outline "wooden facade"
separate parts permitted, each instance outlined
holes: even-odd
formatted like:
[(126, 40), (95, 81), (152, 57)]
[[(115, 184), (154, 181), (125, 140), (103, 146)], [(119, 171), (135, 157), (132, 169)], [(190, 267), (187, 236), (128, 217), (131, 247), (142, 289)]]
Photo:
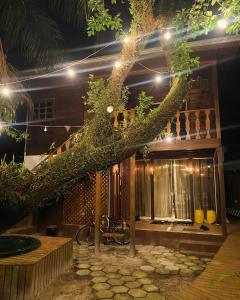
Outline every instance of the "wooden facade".
[[(152, 162), (156, 159), (170, 159), (182, 158), (191, 160), (195, 158), (210, 157), (213, 161), (215, 193), (217, 212), (217, 222), (222, 225), (222, 234), (226, 235), (226, 226), (225, 221), (226, 217), (223, 168), (223, 160), (221, 136), (220, 111), (218, 89), (217, 66), (218, 62), (217, 57), (218, 51), (226, 52), (231, 51), (231, 47), (235, 47), (239, 39), (234, 37), (216, 38), (207, 41), (198, 41), (191, 43), (192, 50), (201, 58), (201, 67), (193, 73), (189, 96), (183, 103), (179, 110), (166, 126), (165, 135), (159, 134), (148, 146), (149, 155), (148, 159)], [(119, 218), (124, 218), (133, 222), (133, 182), (135, 182), (135, 172), (131, 167), (131, 158), (114, 167), (108, 172), (102, 173), (101, 180), (101, 214), (106, 214)], [(76, 226), (89, 223), (92, 219), (92, 212), (95, 208), (96, 192), (96, 180), (94, 175), (79, 182), (64, 198), (62, 224)], [(130, 86), (131, 93), (127, 107), (123, 113), (113, 112), (112, 117), (112, 124), (116, 127), (120, 125), (126, 128), (134, 123), (135, 117), (134, 108), (137, 102), (137, 96), (142, 89), (154, 96), (158, 105), (169, 90), (171, 82), (167, 80), (160, 86), (153, 84), (141, 86), (134, 86), (134, 82), (152, 80), (152, 73), (136, 64), (131, 71), (125, 83)], [(167, 72), (166, 66), (160, 48), (144, 50), (142, 59), (145, 66), (156, 71)], [(90, 60), (82, 64), (86, 70), (92, 67), (99, 68), (95, 75), (107, 77), (111, 70), (100, 68), (104, 64), (111, 64), (116, 56), (107, 56)], [(83, 118), (87, 116), (82, 107), (77, 110), (74, 103), (66, 97), (70, 102), (60, 101), (61, 110), (68, 114), (64, 122), (71, 122), (71, 112), (75, 111), (73, 124), (77, 124), (76, 114), (79, 114), (79, 122), (83, 123)], [(56, 149), (48, 154), (45, 159), (49, 160), (67, 150), (72, 146), (71, 139), (65, 138), (58, 142)], [(78, 81), (69, 88), (78, 92), (76, 104), (86, 91), (87, 76)], [(26, 154), (39, 154), (38, 150), (34, 149), (30, 141), (26, 148)], [(42, 132), (37, 142), (42, 142), (42, 135), (48, 136), (49, 140), (58, 136), (57, 130), (53, 135), (46, 135), (41, 128)], [(154, 219), (154, 207), (153, 203), (154, 193), (152, 188), (151, 193), (151, 214), (150, 219)], [(136, 163), (143, 158), (143, 148), (136, 155)], [(151, 171), (150, 181), (154, 184), (154, 175)], [(59, 91), (55, 89), (56, 98)], [(136, 199), (136, 210), (138, 205), (138, 199)], [(59, 122), (57, 117), (55, 123)]]

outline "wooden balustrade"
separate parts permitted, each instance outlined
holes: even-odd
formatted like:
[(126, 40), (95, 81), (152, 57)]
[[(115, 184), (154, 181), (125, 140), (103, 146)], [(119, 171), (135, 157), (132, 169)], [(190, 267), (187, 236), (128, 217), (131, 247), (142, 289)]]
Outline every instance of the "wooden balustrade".
[[(182, 111), (178, 111), (172, 121), (167, 123), (166, 128), (166, 132), (167, 136), (174, 138), (178, 141), (187, 140), (191, 140), (210, 139), (216, 137), (216, 128), (215, 111), (212, 107), (207, 109), (192, 110)], [(121, 112), (113, 112), (113, 126), (115, 127), (122, 126), (126, 128), (130, 126), (134, 123), (135, 115), (135, 109), (127, 110)], [(63, 143), (63, 144), (58, 147), (51, 153), (47, 156), (46, 160), (51, 160), (54, 156), (59, 155), (63, 152), (71, 148), (72, 144), (70, 138)], [(160, 135), (155, 139), (159, 141), (165, 141)]]

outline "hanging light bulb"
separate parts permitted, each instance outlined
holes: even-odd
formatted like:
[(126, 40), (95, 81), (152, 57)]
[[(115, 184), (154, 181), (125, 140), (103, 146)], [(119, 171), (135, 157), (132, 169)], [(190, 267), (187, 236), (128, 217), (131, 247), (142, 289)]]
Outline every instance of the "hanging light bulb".
[(1, 94), (5, 97), (9, 97), (11, 93), (10, 89), (7, 87), (3, 87), (1, 90)]
[(44, 127), (44, 132), (47, 132), (47, 126)]
[(114, 64), (115, 68), (118, 69), (121, 67), (121, 62), (120, 61), (116, 61)]
[(170, 31), (166, 31), (163, 36), (163, 37), (165, 40), (169, 40), (171, 37), (172, 36)]
[(124, 43), (127, 44), (129, 43), (130, 39), (128, 36), (125, 36), (123, 40)]
[(74, 70), (70, 68), (67, 70), (67, 75), (71, 78), (75, 77), (76, 74)]
[(111, 105), (110, 104), (107, 108), (107, 112), (110, 113), (112, 113), (114, 109), (115, 108)]
[(220, 29), (226, 29), (227, 25), (227, 21), (225, 19), (222, 19), (218, 20), (217, 24)]
[(160, 75), (156, 75), (155, 80), (156, 83), (160, 83), (163, 79), (164, 78)]
[(168, 141), (168, 143), (172, 141), (174, 139), (170, 136), (167, 136), (165, 139), (167, 143)]

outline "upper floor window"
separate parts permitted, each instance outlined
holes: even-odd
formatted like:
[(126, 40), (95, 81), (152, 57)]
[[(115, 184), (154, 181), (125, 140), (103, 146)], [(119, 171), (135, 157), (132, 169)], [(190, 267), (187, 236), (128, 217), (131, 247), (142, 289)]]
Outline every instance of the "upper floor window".
[(52, 119), (54, 116), (54, 103), (53, 99), (47, 99), (39, 101), (35, 103), (34, 104), (34, 120), (41, 120)]

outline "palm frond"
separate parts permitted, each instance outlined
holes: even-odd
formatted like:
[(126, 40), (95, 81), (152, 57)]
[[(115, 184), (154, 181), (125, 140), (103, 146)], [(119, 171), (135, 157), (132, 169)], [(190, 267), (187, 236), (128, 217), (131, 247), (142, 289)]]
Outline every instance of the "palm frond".
[(85, 22), (88, 15), (88, 1), (86, 0), (47, 0), (47, 4), (50, 11), (56, 16), (60, 18), (64, 21), (72, 25), (77, 27), (81, 25)]
[(54, 21), (44, 13), (43, 8), (39, 5), (39, 1), (33, 0), (0, 0), (0, 30), (2, 34), (3, 43), (12, 47), (17, 47), (26, 57), (30, 62), (34, 62), (36, 64), (45, 65), (55, 61), (59, 58), (56, 55), (56, 50), (58, 50), (61, 43), (62, 37), (57, 25), (55, 21)]

